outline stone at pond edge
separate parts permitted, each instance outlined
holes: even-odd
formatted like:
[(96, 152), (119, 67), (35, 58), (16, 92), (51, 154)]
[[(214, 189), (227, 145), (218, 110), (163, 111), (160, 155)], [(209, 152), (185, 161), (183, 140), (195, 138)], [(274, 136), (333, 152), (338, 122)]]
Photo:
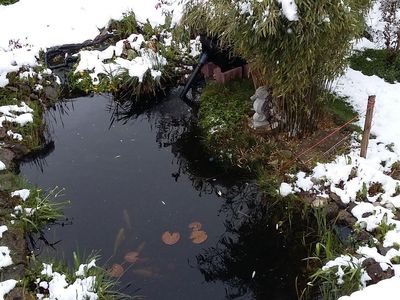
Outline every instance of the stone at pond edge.
[(4, 127), (0, 127), (0, 139), (4, 139), (7, 135), (6, 133), (6, 129)]
[(331, 220), (336, 218), (339, 212), (339, 208), (337, 204), (336, 203), (331, 201), (331, 203), (330, 201), (326, 207), (326, 214), (328, 219)]
[(332, 199), (339, 207), (339, 208), (343, 209), (347, 207), (347, 205), (341, 201), (340, 197), (335, 193), (331, 192), (329, 195), (330, 199)]
[(351, 227), (354, 225), (357, 220), (352, 214), (345, 210), (340, 210), (337, 216), (337, 224)]
[(394, 276), (394, 270), (389, 267), (386, 271), (383, 271), (379, 263), (374, 260), (373, 258), (368, 258), (362, 263), (362, 267), (366, 270), (372, 281), (368, 281), (368, 285), (377, 283), (378, 282), (382, 280), (390, 278)]
[(1, 149), (0, 150), (0, 161), (2, 161), (6, 166), (8, 169), (11, 166), (12, 162), (15, 157), (15, 153), (8, 149), (3, 148)]

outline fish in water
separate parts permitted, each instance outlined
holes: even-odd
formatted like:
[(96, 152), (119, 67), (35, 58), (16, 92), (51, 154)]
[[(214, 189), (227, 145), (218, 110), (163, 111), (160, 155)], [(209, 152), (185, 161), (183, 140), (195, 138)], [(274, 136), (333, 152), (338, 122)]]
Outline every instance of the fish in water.
[(125, 233), (125, 229), (121, 227), (117, 234), (115, 239), (114, 246), (113, 254), (115, 257), (117, 250), (121, 244), (125, 239), (126, 238)]
[(123, 209), (123, 214), (124, 222), (125, 222), (128, 229), (131, 230), (132, 230), (132, 227), (130, 217), (128, 211), (125, 209)]

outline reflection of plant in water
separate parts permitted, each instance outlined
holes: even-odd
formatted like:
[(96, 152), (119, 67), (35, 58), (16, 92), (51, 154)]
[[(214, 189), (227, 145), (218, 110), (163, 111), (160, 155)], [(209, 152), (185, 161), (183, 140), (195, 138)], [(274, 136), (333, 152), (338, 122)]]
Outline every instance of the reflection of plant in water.
[[(197, 256), (198, 266), (206, 281), (221, 281), (230, 287), (226, 289), (226, 298), (231, 299), (238, 298), (247, 294), (252, 294), (256, 298), (263, 299), (267, 297), (271, 299), (292, 299), (296, 297), (294, 288), (296, 275), (300, 270), (300, 260), (306, 256), (305, 249), (300, 246), (300, 230), (296, 232), (292, 231), (286, 220), (288, 214), (285, 206), (280, 202), (270, 203), (264, 203), (254, 195), (255, 188), (244, 185), (240, 194), (223, 204), (221, 210), (230, 214), (225, 224), (227, 231), (220, 239), (217, 245), (207, 249)], [(298, 219), (292, 223), (297, 230), (302, 226)], [(248, 196), (242, 197), (244, 192)], [(290, 294), (289, 290), (294, 291)]]

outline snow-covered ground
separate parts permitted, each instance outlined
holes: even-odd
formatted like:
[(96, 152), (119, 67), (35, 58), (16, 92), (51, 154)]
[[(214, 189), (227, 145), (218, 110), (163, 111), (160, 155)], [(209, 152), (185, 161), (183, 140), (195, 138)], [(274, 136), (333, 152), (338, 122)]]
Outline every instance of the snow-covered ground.
[(98, 34), (100, 28), (105, 28), (111, 19), (121, 19), (124, 13), (133, 11), (138, 21), (144, 23), (148, 22), (153, 26), (159, 25), (165, 22), (164, 10), (172, 12), (172, 24), (176, 24), (180, 19), (182, 11), (182, 6), (179, 0), (173, 1), (167, 5), (160, 5), (160, 0), (119, 0), (115, 1), (97, 0), (72, 0), (68, 1), (58, 0), (21, 0), (15, 4), (7, 6), (0, 5), (0, 28), (3, 28), (0, 38), (0, 87), (4, 87), (8, 82), (6, 74), (13, 71), (17, 71), (23, 65), (35, 66), (40, 49), (46, 49), (54, 46), (71, 43), (80, 43), (86, 40), (95, 38)]

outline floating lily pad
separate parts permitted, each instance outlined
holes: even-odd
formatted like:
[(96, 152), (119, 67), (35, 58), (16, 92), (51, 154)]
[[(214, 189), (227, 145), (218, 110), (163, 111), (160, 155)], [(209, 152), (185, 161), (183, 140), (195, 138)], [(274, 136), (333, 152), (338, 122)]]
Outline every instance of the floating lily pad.
[(194, 244), (200, 244), (207, 240), (208, 236), (206, 232), (201, 230), (197, 230), (199, 231), (193, 231), (190, 236), (190, 238)]
[(124, 272), (122, 265), (118, 264), (113, 264), (111, 268), (108, 271), (109, 276), (118, 278), (122, 276)]
[(179, 241), (180, 237), (180, 233), (176, 232), (170, 233), (172, 232), (167, 231), (165, 232), (164, 232), (161, 238), (164, 243), (168, 245), (173, 245), (177, 243)]
[(202, 228), (202, 224), (199, 222), (195, 221), (191, 223), (187, 226), (193, 231), (197, 231), (201, 229)]

